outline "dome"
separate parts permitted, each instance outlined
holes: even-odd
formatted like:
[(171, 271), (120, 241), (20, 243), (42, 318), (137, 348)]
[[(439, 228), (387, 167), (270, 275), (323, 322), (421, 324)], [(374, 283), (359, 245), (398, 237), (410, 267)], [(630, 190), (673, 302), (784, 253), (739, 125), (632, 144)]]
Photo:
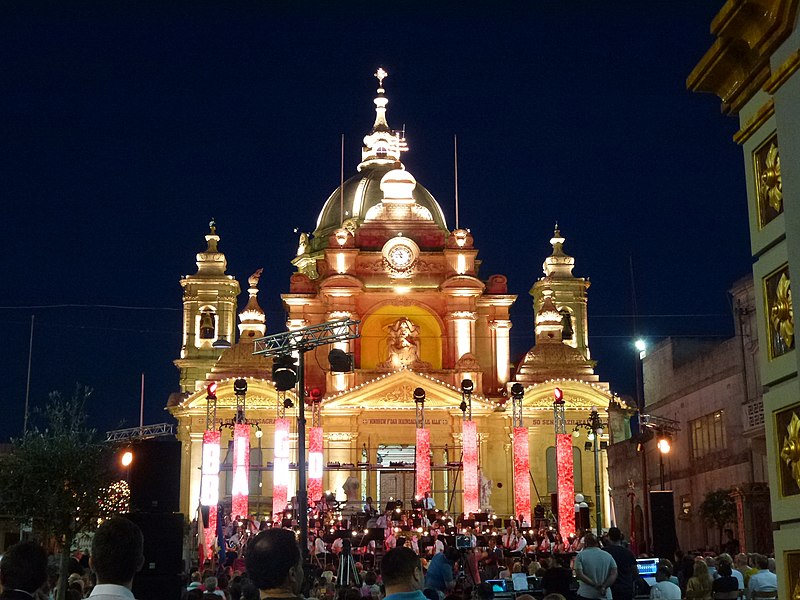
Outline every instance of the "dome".
[[(346, 219), (353, 219), (358, 227), (362, 224), (367, 212), (371, 207), (381, 204), (384, 194), (381, 188), (381, 182), (385, 175), (392, 173), (392, 180), (397, 179), (397, 184), (407, 188), (414, 179), (412, 175), (393, 177), (398, 171), (395, 165), (370, 165), (354, 176), (344, 181), (343, 205)], [(340, 186), (326, 200), (319, 215), (312, 243), (313, 251), (327, 246), (328, 237), (341, 226), (340, 199)], [(426, 188), (417, 182), (411, 191), (411, 197), (416, 203), (429, 210), (435, 223), (444, 231), (448, 231), (444, 215), (438, 203)]]

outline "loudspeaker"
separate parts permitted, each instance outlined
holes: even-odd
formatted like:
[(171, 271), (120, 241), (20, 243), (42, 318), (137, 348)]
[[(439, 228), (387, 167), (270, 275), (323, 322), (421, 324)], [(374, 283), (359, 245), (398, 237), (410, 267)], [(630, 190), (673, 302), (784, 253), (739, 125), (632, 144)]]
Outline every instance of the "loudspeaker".
[(142, 531), (144, 539), (144, 552), (145, 562), (138, 576), (161, 575), (178, 575), (184, 571), (183, 554), (184, 519), (181, 513), (149, 513), (139, 512), (123, 515), (128, 519), (137, 524)]
[(675, 525), (673, 491), (650, 491), (650, 501), (653, 547), (653, 554), (658, 557), (673, 560), (677, 546), (677, 539)]
[(590, 531), (590, 508), (587, 506), (584, 507), (580, 507), (577, 521), (576, 525), (578, 530)]
[(181, 443), (176, 440), (152, 439), (139, 442), (132, 446), (133, 459), (128, 478), (131, 491), (131, 512), (155, 512), (174, 513), (179, 511), (181, 463)]
[(132, 588), (133, 595), (139, 600), (180, 600), (182, 593), (183, 584), (181, 576), (177, 575), (168, 575), (146, 574), (139, 573), (134, 578)]
[[(201, 505), (200, 510), (203, 528), (208, 528), (210, 521), (210, 507)], [(308, 525), (311, 526), (311, 524)]]

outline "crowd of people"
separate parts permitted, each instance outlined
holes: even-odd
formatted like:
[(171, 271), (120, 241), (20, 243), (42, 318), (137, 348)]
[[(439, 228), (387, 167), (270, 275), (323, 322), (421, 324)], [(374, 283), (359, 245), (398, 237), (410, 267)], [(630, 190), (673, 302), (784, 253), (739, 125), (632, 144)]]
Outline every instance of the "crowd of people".
[[(449, 517), (430, 508), (421, 511), (431, 521), (424, 536), (415, 528), (407, 530), (396, 527), (399, 512), (381, 514), (386, 520), (381, 539), (357, 547), (364, 551), (355, 554), (347, 536), (335, 536), (329, 546), (320, 535), (310, 536), (307, 554), (302, 552), (292, 527), (272, 527), (251, 532), (234, 525), (223, 561), (208, 561), (191, 571), (182, 587), (181, 600), (283, 600), (309, 598), (324, 600), (492, 600), (496, 590), (515, 593), (517, 600), (629, 600), (648, 597), (652, 600), (712, 600), (756, 599), (759, 592), (776, 592), (777, 586), (773, 560), (761, 555), (727, 554), (712, 556), (678, 553), (674, 561), (661, 559), (652, 586), (638, 573), (638, 562), (615, 526), (600, 539), (585, 531), (560, 547), (554, 534), (522, 531), (520, 523), (512, 520), (504, 529), (493, 527), (477, 530), (473, 523), (465, 524), (454, 537)], [(104, 521), (94, 536), (90, 555), (71, 561), (75, 566), (66, 584), (65, 597), (69, 600), (133, 600), (133, 578), (144, 562), (143, 536), (136, 524), (122, 517)], [(43, 600), (56, 597), (55, 583), (44, 549), (32, 541), (11, 546), (0, 562), (0, 599)], [(329, 547), (337, 540), (344, 540), (338, 553)], [(179, 600), (165, 595), (163, 600)], [(543, 547), (544, 538), (552, 543)]]

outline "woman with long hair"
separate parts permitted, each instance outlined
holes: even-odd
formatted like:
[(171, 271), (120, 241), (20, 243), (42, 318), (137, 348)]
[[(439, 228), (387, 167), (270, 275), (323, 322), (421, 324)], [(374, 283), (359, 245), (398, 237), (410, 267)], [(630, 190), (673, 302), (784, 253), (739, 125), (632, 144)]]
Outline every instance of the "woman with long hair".
[(708, 567), (703, 560), (695, 560), (693, 571), (693, 576), (688, 579), (686, 590), (686, 600), (711, 600), (712, 592), (712, 578), (709, 572)]

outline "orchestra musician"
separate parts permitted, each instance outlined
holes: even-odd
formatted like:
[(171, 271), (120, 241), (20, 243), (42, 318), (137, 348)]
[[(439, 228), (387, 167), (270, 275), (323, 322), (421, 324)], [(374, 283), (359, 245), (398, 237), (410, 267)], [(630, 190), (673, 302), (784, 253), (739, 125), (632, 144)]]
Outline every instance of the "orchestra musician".
[(511, 552), (516, 548), (517, 544), (517, 534), (515, 528), (513, 524), (509, 524), (506, 529), (506, 533), (502, 536), (502, 546), (506, 552)]
[(372, 497), (368, 496), (364, 505), (363, 506), (363, 511), (367, 516), (368, 518), (376, 515), (378, 512), (377, 508), (374, 506)]

